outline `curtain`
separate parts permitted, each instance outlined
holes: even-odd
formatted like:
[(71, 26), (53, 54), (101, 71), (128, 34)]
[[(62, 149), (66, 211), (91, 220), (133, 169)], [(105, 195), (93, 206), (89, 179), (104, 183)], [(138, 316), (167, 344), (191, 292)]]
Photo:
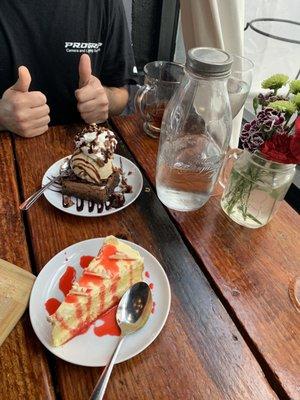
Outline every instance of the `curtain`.
[[(220, 48), (230, 53), (239, 55), (243, 55), (244, 21), (244, 0), (180, 0), (182, 29), (185, 48), (187, 50), (193, 47), (198, 47), (203, 46)], [(240, 133), (243, 110), (234, 118), (232, 134), (230, 145), (232, 147), (237, 147)]]

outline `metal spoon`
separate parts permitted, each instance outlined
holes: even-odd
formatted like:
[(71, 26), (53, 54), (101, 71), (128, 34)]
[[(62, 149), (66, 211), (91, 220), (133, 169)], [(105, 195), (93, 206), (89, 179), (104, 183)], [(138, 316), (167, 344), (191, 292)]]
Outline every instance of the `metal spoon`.
[(144, 326), (148, 319), (152, 309), (152, 295), (149, 286), (144, 282), (138, 282), (125, 292), (121, 300), (117, 309), (116, 318), (118, 324), (121, 330), (121, 337), (109, 362), (102, 373), (92, 394), (89, 400), (99, 400), (103, 399), (110, 375), (121, 346), (126, 336), (135, 332), (142, 328)]
[(42, 187), (27, 199), (19, 206), (20, 211), (21, 210), (28, 210), (38, 199), (47, 188), (48, 188), (62, 177), (68, 175), (69, 167), (69, 159), (66, 159), (60, 168), (60, 172), (58, 176), (52, 178), (47, 184)]

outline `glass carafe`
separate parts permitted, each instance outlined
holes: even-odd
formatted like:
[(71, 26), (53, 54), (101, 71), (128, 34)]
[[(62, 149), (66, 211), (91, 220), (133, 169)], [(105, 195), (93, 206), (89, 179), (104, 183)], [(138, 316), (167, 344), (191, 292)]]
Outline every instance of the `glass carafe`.
[(185, 74), (178, 88), (167, 106), (162, 123), (156, 173), (156, 184), (158, 197), (169, 208), (180, 211), (189, 211), (198, 209), (206, 203), (210, 196), (217, 180), (230, 139), (232, 119), (227, 87), (227, 80), (230, 74), (230, 69), (232, 61), (230, 55), (222, 50), (211, 48), (195, 48), (188, 51)]

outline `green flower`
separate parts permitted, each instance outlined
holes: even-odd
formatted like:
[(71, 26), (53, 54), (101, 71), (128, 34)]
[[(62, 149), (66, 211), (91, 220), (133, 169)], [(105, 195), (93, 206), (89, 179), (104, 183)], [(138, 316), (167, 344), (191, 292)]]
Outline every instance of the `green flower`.
[(263, 81), (261, 86), (265, 89), (273, 89), (276, 93), (278, 89), (286, 85), (289, 79), (290, 78), (286, 75), (282, 74), (275, 74)]
[(292, 115), (297, 109), (296, 105), (293, 101), (283, 100), (279, 100), (269, 103), (268, 107), (270, 107), (278, 111), (286, 113), (290, 115)]
[(289, 83), (290, 91), (291, 93), (296, 94), (300, 92), (300, 80), (294, 80)]
[(300, 109), (300, 92), (296, 94), (291, 100), (296, 106), (299, 111)]

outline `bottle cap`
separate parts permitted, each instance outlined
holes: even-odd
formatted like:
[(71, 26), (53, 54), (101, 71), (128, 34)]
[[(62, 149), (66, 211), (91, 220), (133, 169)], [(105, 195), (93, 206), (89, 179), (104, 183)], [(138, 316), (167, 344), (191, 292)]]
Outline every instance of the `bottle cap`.
[(230, 76), (231, 66), (233, 61), (231, 56), (226, 52), (220, 49), (213, 48), (207, 47), (198, 47), (196, 48), (191, 48), (188, 52), (186, 63), (186, 68), (192, 72), (203, 76), (212, 77), (224, 78)]

